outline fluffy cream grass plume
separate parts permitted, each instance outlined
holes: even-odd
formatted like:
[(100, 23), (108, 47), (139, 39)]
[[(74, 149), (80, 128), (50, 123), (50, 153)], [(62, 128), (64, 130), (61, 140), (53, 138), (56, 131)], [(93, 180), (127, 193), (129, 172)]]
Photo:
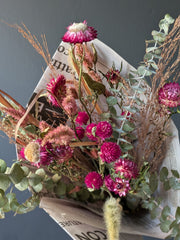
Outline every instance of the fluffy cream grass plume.
[(106, 201), (103, 208), (104, 214), (104, 220), (106, 225), (108, 240), (119, 240), (119, 236), (121, 225), (122, 207), (116, 199), (112, 197), (111, 197), (106, 200)]

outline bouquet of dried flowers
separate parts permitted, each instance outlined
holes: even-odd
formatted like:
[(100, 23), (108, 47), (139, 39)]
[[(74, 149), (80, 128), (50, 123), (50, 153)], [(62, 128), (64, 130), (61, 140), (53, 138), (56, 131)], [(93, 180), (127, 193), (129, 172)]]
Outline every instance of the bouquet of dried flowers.
[[(120, 221), (123, 209), (129, 213), (147, 209), (151, 212), (152, 218), (159, 218), (161, 231), (168, 232), (176, 239), (180, 239), (180, 210), (178, 206), (174, 216), (172, 215), (170, 207), (161, 205), (161, 198), (155, 198), (159, 183), (163, 183), (165, 190), (173, 189), (180, 190), (180, 176), (177, 169), (171, 169), (172, 176), (167, 175), (169, 170), (165, 167), (160, 168), (165, 155), (165, 145), (172, 137), (168, 129), (172, 114), (179, 113), (180, 100), (179, 69), (180, 17), (176, 21), (168, 14), (159, 22), (159, 31), (152, 31), (153, 39), (146, 41), (146, 52), (143, 61), (136, 71), (131, 71), (126, 78), (121, 73), (124, 64), (118, 70), (113, 62), (111, 68), (105, 73), (98, 70), (98, 56), (95, 43), (93, 41), (97, 36), (97, 32), (93, 27), (89, 27), (86, 21), (70, 25), (62, 39), (65, 42), (69, 43), (69, 60), (72, 67), (71, 79), (67, 79), (63, 74), (58, 74), (48, 51), (46, 40), (42, 35), (43, 45), (33, 36), (25, 26), (13, 25), (32, 45), (44, 59), (51, 71), (51, 77), (45, 88), (39, 92), (26, 109), (6, 93), (0, 90), (0, 130), (4, 131), (13, 143), (17, 143), (18, 159), (11, 167), (7, 167), (5, 161), (0, 160), (0, 215), (2, 219), (5, 212), (12, 211), (18, 214), (25, 213), (34, 209), (39, 203), (42, 196), (49, 196), (57, 198), (71, 199), (87, 203), (103, 203), (104, 218), (107, 229), (108, 239), (112, 240), (119, 239)], [(45, 120), (39, 120), (36, 111), (38, 98), (43, 96), (49, 104), (62, 114), (56, 116), (56, 123), (52, 124), (52, 114)], [(21, 191), (30, 189), (32, 196), (23, 204), (19, 204), (13, 191), (14, 186)], [(169, 32), (169, 26), (174, 23), (174, 25)], [(34, 116), (30, 113), (34, 107)]]

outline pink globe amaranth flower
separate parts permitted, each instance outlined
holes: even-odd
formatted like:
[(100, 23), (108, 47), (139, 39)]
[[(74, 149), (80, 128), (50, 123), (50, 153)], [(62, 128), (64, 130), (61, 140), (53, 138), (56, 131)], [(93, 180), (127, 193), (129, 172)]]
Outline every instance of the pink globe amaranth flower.
[(88, 173), (85, 178), (85, 183), (87, 187), (88, 188), (96, 190), (100, 189), (100, 188), (103, 184), (103, 180), (100, 174), (94, 171), (89, 173)]
[(105, 162), (110, 163), (115, 161), (119, 158), (121, 154), (121, 150), (119, 146), (119, 145), (115, 144), (117, 143), (111, 142), (105, 142), (101, 147), (101, 149), (100, 156), (103, 162)]
[(160, 104), (162, 104), (168, 107), (176, 107), (180, 105), (180, 85), (178, 83), (172, 82), (174, 83), (166, 83), (159, 91), (159, 100)]
[(67, 161), (72, 157), (73, 151), (71, 147), (67, 145), (68, 146), (63, 145), (61, 146), (59, 146), (55, 147), (54, 152), (55, 152), (54, 157), (55, 160), (58, 161), (59, 165), (60, 164), (64, 162)]
[(120, 173), (120, 175), (125, 177), (126, 178), (130, 179), (132, 178), (136, 178), (138, 176), (138, 172), (137, 165), (136, 163), (130, 160), (126, 159), (120, 159), (116, 162), (115, 163), (114, 167), (115, 169), (115, 173)]
[(103, 141), (105, 139), (111, 137), (113, 131), (112, 127), (110, 123), (106, 121), (101, 121), (103, 122), (99, 122), (97, 125), (96, 130), (96, 136), (100, 137)]
[(61, 103), (63, 99), (66, 95), (66, 80), (64, 76), (63, 75), (59, 75), (57, 79), (52, 78), (48, 84), (47, 84), (46, 88), (48, 91), (48, 96), (49, 100), (52, 104), (52, 105), (60, 107), (58, 103), (58, 101)]
[(77, 107), (75, 99), (71, 96), (68, 96), (64, 98), (62, 102), (62, 106), (66, 113), (70, 116), (75, 116), (73, 115), (77, 114)]
[(65, 42), (73, 43), (74, 44), (79, 43), (88, 42), (96, 38), (97, 36), (97, 31), (92, 27), (88, 26), (86, 21), (79, 23), (74, 23), (67, 27), (67, 31), (68, 30), (64, 35), (62, 39)]
[(76, 128), (76, 132), (78, 136), (79, 140), (80, 139), (84, 138), (85, 132), (85, 131), (81, 126), (77, 126)]
[(82, 124), (86, 125), (89, 119), (89, 117), (87, 113), (85, 112), (78, 112), (78, 114), (75, 121), (77, 121), (75, 122), (81, 125), (84, 125)]
[(89, 139), (93, 141), (97, 141), (98, 140), (97, 137), (94, 136), (93, 131), (95, 134), (95, 129), (97, 125), (98, 124), (92, 123), (88, 125), (87, 124), (86, 131), (86, 135)]
[(114, 188), (113, 191), (114, 193), (119, 195), (120, 197), (127, 196), (125, 195), (129, 192), (130, 188), (129, 180), (127, 180), (119, 178), (115, 178)]
[(46, 143), (44, 146), (40, 146), (40, 162), (39, 160), (40, 165), (46, 166), (51, 164), (54, 159), (54, 150), (51, 144), (50, 143)]
[(104, 181), (105, 185), (108, 189), (108, 190), (113, 192), (114, 190), (114, 186), (115, 182), (113, 181), (110, 175), (106, 175), (108, 176), (105, 176)]

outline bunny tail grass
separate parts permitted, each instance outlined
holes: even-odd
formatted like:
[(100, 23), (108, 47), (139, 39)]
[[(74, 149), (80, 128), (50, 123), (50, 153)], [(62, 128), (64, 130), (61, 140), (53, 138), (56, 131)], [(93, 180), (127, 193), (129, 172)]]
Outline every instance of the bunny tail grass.
[(103, 208), (104, 214), (104, 219), (107, 231), (108, 240), (119, 240), (119, 236), (121, 225), (121, 224), (122, 207), (115, 198), (111, 197), (108, 199), (107, 199), (105, 203)]

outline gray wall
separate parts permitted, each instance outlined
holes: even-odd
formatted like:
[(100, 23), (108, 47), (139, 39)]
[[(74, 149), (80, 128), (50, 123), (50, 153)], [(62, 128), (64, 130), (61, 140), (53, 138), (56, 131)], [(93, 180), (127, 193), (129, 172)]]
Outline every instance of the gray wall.
[[(0, 0), (0, 18), (10, 23), (19, 23), (24, 22), (31, 31), (37, 36), (44, 32), (46, 36), (50, 52), (52, 55), (60, 41), (69, 23), (82, 21), (86, 19), (90, 26), (94, 26), (98, 31), (98, 38), (108, 45), (134, 66), (137, 67), (144, 54), (145, 47), (144, 40), (152, 38), (150, 34), (153, 29), (157, 29), (159, 20), (167, 13), (170, 13), (173, 17), (177, 17), (180, 11), (180, 4), (178, 0), (95, 0), (20, 0)], [(46, 67), (40, 57), (24, 39), (12, 29), (1, 23), (0, 24), (0, 88), (7, 92), (23, 105), (27, 102), (40, 78), (42, 74), (42, 66)], [(12, 214), (8, 214), (6, 219), (0, 221), (0, 240), (27, 240), (32, 239), (37, 240), (41, 239), (45, 240), (70, 239), (58, 226), (55, 222), (51, 219), (39, 208), (34, 211), (25, 215), (19, 215), (13, 218)], [(14, 146), (9, 144), (7, 138), (0, 138), (0, 157), (6, 160), (10, 163), (12, 159), (16, 159)], [(28, 193), (24, 193), (19, 196), (21, 200), (27, 197)], [(175, 122), (179, 130), (180, 128), (180, 122), (176, 117)]]

